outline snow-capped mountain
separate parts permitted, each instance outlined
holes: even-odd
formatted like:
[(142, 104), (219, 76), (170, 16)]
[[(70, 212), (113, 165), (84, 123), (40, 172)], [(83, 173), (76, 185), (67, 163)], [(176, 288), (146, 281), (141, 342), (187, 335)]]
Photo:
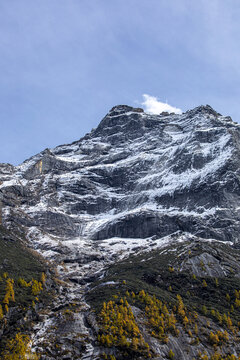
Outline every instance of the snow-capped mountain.
[[(201, 106), (180, 115), (164, 113), (157, 115), (146, 114), (142, 109), (123, 105), (113, 107), (96, 128), (79, 140), (72, 143), (45, 150), (15, 167), (8, 164), (0, 164), (0, 198), (2, 205), (2, 224), (8, 228), (26, 235), (30, 246), (42, 254), (46, 259), (55, 261), (62, 280), (70, 280), (72, 287), (59, 297), (59, 301), (64, 302), (79, 298), (79, 294), (84, 295), (90, 281), (100, 275), (104, 278), (104, 267), (118, 260), (126, 258), (130, 255), (175, 246), (179, 243), (183, 243), (182, 254), (193, 251), (194, 244), (203, 244), (204, 252), (201, 259), (185, 260), (178, 264), (180, 271), (194, 271), (200, 276), (205, 275), (195, 268), (197, 261), (206, 261), (206, 273), (210, 276), (228, 276), (234, 268), (237, 278), (240, 273), (240, 267), (229, 257), (231, 265), (221, 264), (219, 256), (205, 244), (226, 243), (238, 249), (240, 241), (240, 125), (214, 111), (209, 105)], [(47, 320), (34, 338), (35, 346), (40, 346), (42, 340), (57, 322)], [(89, 347), (81, 359), (93, 359), (92, 335), (89, 335)], [(183, 352), (177, 359), (191, 359)], [(88, 332), (81, 317), (82, 330)], [(208, 265), (209, 261), (214, 265), (214, 270)], [(164, 350), (159, 351), (165, 359)], [(183, 345), (175, 343), (176, 348)]]
[(128, 238), (147, 238), (152, 236), (163, 237), (179, 230), (203, 237), (238, 243), (239, 237), (239, 204), (240, 126), (236, 124), (228, 117), (224, 117), (217, 113), (209, 106), (200, 106), (181, 115), (170, 114), (148, 115), (141, 110), (126, 106), (116, 106), (106, 115), (97, 128), (80, 140), (68, 145), (59, 146), (53, 149), (47, 149), (14, 168), (6, 165), (1, 167), (2, 172), (0, 189), (3, 194), (3, 222), (10, 225), (14, 221), (15, 226), (23, 226), (30, 235), (42, 230), (46, 235), (64, 238), (76, 238), (98, 240), (108, 239), (113, 237)]

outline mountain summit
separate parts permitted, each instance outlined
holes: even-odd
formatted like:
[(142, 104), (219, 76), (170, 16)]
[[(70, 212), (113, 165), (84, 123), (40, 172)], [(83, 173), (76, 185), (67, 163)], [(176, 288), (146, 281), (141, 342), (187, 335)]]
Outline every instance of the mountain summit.
[[(218, 113), (208, 105), (197, 107), (182, 114), (163, 113), (158, 115), (147, 114), (141, 108), (119, 105), (112, 108), (96, 128), (77, 141), (45, 150), (15, 167), (8, 164), (0, 164), (0, 198), (2, 205), (1, 218), (2, 225), (9, 230), (26, 237), (28, 246), (34, 249), (47, 260), (55, 264), (60, 278), (59, 298), (49, 310), (48, 316), (33, 332), (33, 344), (43, 359), (144, 359), (150, 356), (157, 359), (202, 359), (206, 350), (206, 359), (236, 359), (227, 357), (211, 358), (220, 343), (225, 356), (239, 354), (240, 346), (234, 344), (234, 336), (238, 336), (237, 324), (240, 319), (239, 306), (233, 304), (234, 288), (239, 286), (240, 268), (239, 264), (240, 226), (240, 125)], [(114, 335), (100, 329), (103, 324), (89, 309), (98, 309), (100, 302), (116, 299), (121, 295), (131, 303), (131, 318), (135, 317), (143, 335), (138, 335), (128, 347), (122, 338), (121, 344), (114, 340)], [(159, 297), (169, 308), (184, 310), (187, 320), (178, 313), (175, 320), (180, 323), (179, 331), (166, 324), (167, 315), (159, 314), (169, 335), (169, 345), (158, 324), (152, 320), (146, 324), (143, 306), (158, 306), (152, 295)], [(228, 304), (235, 313), (234, 324), (230, 326), (229, 341), (210, 338), (200, 330), (198, 337), (193, 312), (199, 312), (199, 325), (206, 328), (205, 319), (209, 312), (211, 320), (209, 325), (214, 333), (225, 331), (223, 320), (217, 326), (214, 322), (216, 312), (230, 314), (230, 307), (226, 309), (225, 300), (228, 290)], [(75, 302), (81, 310), (68, 319), (63, 339), (57, 351), (55, 346), (63, 329), (61, 323), (62, 309)], [(44, 344), (50, 332), (54, 339), (48, 347), (48, 355), (44, 356)], [(215, 309), (212, 295), (221, 297)], [(130, 295), (132, 291), (138, 295), (136, 302)], [(63, 357), (64, 349), (68, 351), (70, 357)], [(78, 332), (84, 334), (80, 339), (76, 340)], [(107, 306), (104, 311), (111, 311), (111, 304)], [(216, 279), (223, 279), (220, 287)]]
[(201, 106), (180, 115), (151, 115), (144, 113), (142, 109), (121, 105), (113, 107), (100, 123), (98, 127), (81, 139), (73, 143), (46, 150), (7, 172), (3, 166), (0, 189), (3, 195), (3, 222), (11, 225), (14, 218), (14, 227), (23, 226), (29, 235), (41, 231), (50, 235), (98, 240), (115, 237), (126, 238), (145, 238), (153, 236), (161, 237), (177, 231), (187, 232), (201, 237), (233, 242), (238, 246), (239, 238), (239, 173), (240, 151), (239, 146), (240, 126), (232, 122), (231, 118), (221, 116), (209, 106)]

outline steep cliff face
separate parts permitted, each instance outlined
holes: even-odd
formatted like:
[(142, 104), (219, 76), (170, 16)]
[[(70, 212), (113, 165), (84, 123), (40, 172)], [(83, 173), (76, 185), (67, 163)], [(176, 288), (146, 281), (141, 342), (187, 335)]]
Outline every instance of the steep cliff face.
[(201, 106), (181, 115), (149, 115), (137, 109), (126, 106), (117, 106), (112, 109), (101, 122), (97, 128), (78, 141), (52, 149), (48, 149), (26, 161), (14, 169), (9, 166), (1, 166), (1, 190), (5, 195), (4, 222), (10, 225), (14, 220), (15, 226), (23, 226), (30, 234), (36, 228), (50, 235), (64, 237), (78, 237), (95, 240), (100, 240), (114, 237), (135, 238), (144, 238), (154, 236), (165, 236), (179, 230), (188, 232), (206, 238), (211, 238), (238, 243), (239, 237), (239, 202), (240, 126), (232, 122), (230, 118), (221, 116), (209, 106)]
[[(96, 128), (74, 143), (45, 150), (16, 167), (4, 164), (0, 164), (0, 200), (2, 204), (2, 222), (4, 226), (16, 231), (23, 232), (29, 240), (29, 245), (38, 251), (47, 259), (55, 261), (62, 280), (70, 282), (71, 286), (61, 294), (58, 306), (75, 299), (89, 290), (89, 283), (96, 280), (100, 274), (104, 278), (104, 268), (113, 262), (125, 259), (131, 254), (138, 256), (141, 252), (154, 251), (168, 245), (174, 236), (175, 246), (179, 243), (182, 248), (190, 241), (194, 245), (199, 244), (200, 249), (195, 258), (187, 255), (178, 266), (180, 272), (192, 273), (199, 277), (225, 277), (232, 276), (231, 268), (238, 280), (240, 269), (233, 256), (228, 255), (228, 251), (219, 249), (221, 241), (237, 249), (240, 243), (240, 126), (227, 117), (222, 116), (209, 106), (201, 106), (180, 115), (173, 114), (151, 115), (144, 113), (142, 109), (122, 105), (113, 107)], [(81, 320), (83, 330), (88, 332), (90, 348), (86, 350), (86, 344), (82, 345), (83, 359), (93, 358), (92, 343), (97, 340), (90, 334)], [(49, 326), (59, 326), (53, 320), (41, 327), (41, 337), (34, 339), (41, 349), (41, 339), (49, 332)], [(192, 359), (197, 353), (196, 348), (190, 358), (185, 351), (178, 354), (178, 359)], [(217, 250), (216, 254), (206, 246), (207, 242), (212, 242)], [(169, 349), (165, 347), (161, 354), (162, 358), (167, 357)], [(76, 322), (80, 319), (75, 319), (72, 325), (75, 332)], [(62, 358), (52, 352), (52, 358)], [(75, 354), (79, 359), (81, 351), (76, 351)], [(99, 347), (94, 356), (99, 356)], [(173, 258), (167, 265), (171, 265)], [(182, 339), (176, 347), (181, 345)]]

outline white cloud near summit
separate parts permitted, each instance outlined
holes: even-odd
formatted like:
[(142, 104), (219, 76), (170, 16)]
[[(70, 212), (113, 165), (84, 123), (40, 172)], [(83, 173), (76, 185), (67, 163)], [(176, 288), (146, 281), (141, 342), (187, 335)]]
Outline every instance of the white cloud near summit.
[(180, 114), (182, 113), (182, 110), (180, 109), (163, 102), (159, 101), (157, 97), (151, 96), (147, 94), (143, 94), (143, 99), (145, 100), (141, 103), (144, 107), (145, 112), (147, 113), (154, 114), (158, 114), (162, 112), (166, 112)]

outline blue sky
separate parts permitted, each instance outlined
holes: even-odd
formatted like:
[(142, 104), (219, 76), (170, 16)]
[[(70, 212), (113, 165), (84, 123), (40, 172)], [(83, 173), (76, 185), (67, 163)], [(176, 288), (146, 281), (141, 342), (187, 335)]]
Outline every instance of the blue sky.
[(0, 2), (0, 150), (0, 162), (8, 162), (17, 164), (45, 148), (77, 140), (96, 126), (112, 106), (119, 104), (138, 106), (144, 101), (143, 94), (147, 94), (184, 111), (202, 104), (209, 104), (224, 115), (230, 115), (236, 121), (240, 121), (240, 21), (240, 0), (174, 0), (35, 0), (9, 0)]

